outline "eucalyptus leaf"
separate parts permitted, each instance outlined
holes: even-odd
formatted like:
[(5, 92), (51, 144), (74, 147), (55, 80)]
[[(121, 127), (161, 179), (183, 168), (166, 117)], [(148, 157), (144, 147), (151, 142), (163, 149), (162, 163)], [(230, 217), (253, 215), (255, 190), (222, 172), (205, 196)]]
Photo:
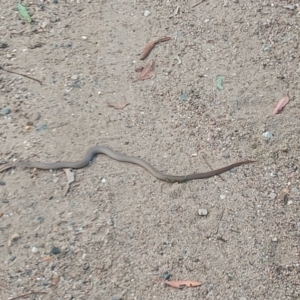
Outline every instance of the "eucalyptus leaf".
[(218, 76), (217, 77), (217, 86), (219, 90), (223, 90), (224, 88), (223, 83), (223, 79), (224, 81), (225, 76), (220, 75)]
[(29, 15), (25, 6), (23, 6), (20, 2), (17, 7), (18, 7), (19, 12), (24, 19), (29, 22), (31, 22), (32, 21), (30, 16)]

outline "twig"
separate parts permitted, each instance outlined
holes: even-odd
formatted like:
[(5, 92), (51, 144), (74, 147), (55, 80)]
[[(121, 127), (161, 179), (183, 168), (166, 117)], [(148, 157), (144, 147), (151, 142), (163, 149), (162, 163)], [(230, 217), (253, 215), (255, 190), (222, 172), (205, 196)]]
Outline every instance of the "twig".
[(215, 234), (217, 234), (219, 229), (219, 227), (223, 217), (225, 209), (223, 209), (223, 210), (219, 219), (219, 220)]
[(192, 6), (192, 8), (193, 8), (199, 5), (205, 1), (207, 0), (203, 0), (199, 2)]
[(1, 69), (7, 72), (18, 75), (31, 79), (40, 83), (41, 86), (42, 84), (42, 82), (41, 81), (37, 79), (32, 77), (25, 74), (23, 74), (16, 72), (8, 70), (3, 68), (3, 66), (0, 66), (0, 70)]
[(13, 300), (22, 298), (27, 297), (31, 295), (48, 294), (45, 292), (33, 292), (35, 291), (25, 294), (20, 295), (9, 299), (9, 300)]

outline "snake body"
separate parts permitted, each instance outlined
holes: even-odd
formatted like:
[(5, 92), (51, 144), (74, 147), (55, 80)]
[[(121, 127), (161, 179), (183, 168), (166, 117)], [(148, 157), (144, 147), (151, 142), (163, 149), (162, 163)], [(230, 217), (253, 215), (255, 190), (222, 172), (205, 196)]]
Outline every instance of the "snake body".
[(84, 167), (88, 165), (96, 154), (104, 154), (117, 161), (130, 163), (138, 165), (144, 168), (156, 178), (162, 180), (169, 182), (183, 182), (198, 179), (203, 179), (211, 177), (225, 172), (233, 168), (241, 165), (256, 162), (253, 160), (246, 160), (231, 164), (222, 168), (214, 170), (208, 172), (191, 174), (184, 176), (167, 175), (157, 170), (147, 162), (139, 158), (122, 154), (115, 151), (109, 148), (101, 146), (93, 146), (87, 150), (85, 156), (82, 160), (75, 162), (65, 162), (65, 161), (50, 163), (23, 161), (12, 164), (10, 167), (15, 167), (19, 166), (27, 168), (34, 168), (47, 170), (52, 169), (57, 169), (68, 168), (79, 169)]

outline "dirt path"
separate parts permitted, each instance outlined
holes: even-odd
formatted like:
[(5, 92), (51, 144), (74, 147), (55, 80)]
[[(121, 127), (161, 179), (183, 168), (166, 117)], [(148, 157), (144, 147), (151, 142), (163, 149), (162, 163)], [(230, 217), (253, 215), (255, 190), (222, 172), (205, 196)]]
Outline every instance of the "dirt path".
[[(143, 158), (164, 173), (177, 174), (208, 171), (244, 159), (258, 159), (257, 163), (239, 167), (218, 177), (179, 184), (171, 184), (157, 180), (140, 167), (115, 161), (99, 154), (89, 167), (74, 171), (76, 180), (65, 198), (63, 194), (67, 180), (63, 171), (48, 171), (15, 169), (1, 173), (0, 178), (7, 185), (0, 185), (0, 264), (0, 299), (7, 299), (34, 291), (48, 294), (32, 295), (30, 299), (239, 299), (300, 299), (300, 221), (299, 138), (300, 134), (299, 83), (299, 8), (290, 1), (267, 2), (239, 0), (205, 1), (194, 7), (197, 1), (24, 1), (34, 22), (28, 23), (19, 16), (15, 2), (2, 0), (0, 14), (0, 64), (5, 69), (21, 73), (42, 81), (42, 85), (29, 78), (0, 70), (0, 163), (22, 160), (57, 161), (81, 159), (88, 146), (105, 145), (123, 153)], [(165, 285), (162, 278), (169, 277), (173, 280), (195, 280), (203, 283), (201, 287), (178, 290)], [(134, 81), (138, 76), (135, 70), (151, 60), (156, 62), (155, 76), (143, 81)], [(144, 62), (138, 58), (148, 41), (167, 36), (172, 40), (157, 44)], [(278, 100), (288, 94), (291, 100), (281, 114), (271, 115)], [(119, 103), (125, 101), (131, 104), (117, 111), (106, 102)]]

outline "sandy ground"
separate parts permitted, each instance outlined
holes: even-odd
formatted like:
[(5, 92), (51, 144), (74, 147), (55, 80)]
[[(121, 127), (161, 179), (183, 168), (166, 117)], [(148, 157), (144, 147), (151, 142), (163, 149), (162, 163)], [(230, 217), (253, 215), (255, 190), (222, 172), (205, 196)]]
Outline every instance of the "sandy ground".
[[(0, 1), (1, 58), (0, 83), (0, 162), (4, 164), (20, 160), (52, 161), (81, 159), (89, 146), (106, 145), (117, 151), (142, 158), (163, 172), (181, 175), (218, 168), (244, 159), (257, 159), (256, 163), (239, 167), (214, 178), (172, 184), (157, 180), (141, 167), (115, 161), (99, 154), (88, 167), (74, 171), (76, 179), (65, 198), (64, 191), (67, 180), (62, 170), (50, 171), (17, 168), (1, 172), (0, 180), (7, 184), (0, 186), (0, 264), (0, 299), (7, 299), (33, 292), (43, 292), (47, 294), (32, 294), (29, 299), (163, 299), (300, 299), (300, 217), (299, 142), (300, 130), (299, 87), (299, 27), (300, 13), (295, 1), (208, 0), (204, 1), (60, 1), (24, 1), (34, 22), (28, 23), (18, 15), (17, 1)], [(134, 81), (138, 75), (134, 70), (152, 60), (156, 63), (155, 76), (143, 81)], [(200, 281), (203, 285), (194, 288), (176, 289), (166, 285), (163, 279)], [(145, 61), (138, 59), (147, 42), (166, 36), (171, 37), (170, 41), (157, 44)], [(291, 100), (281, 114), (273, 115), (273, 110), (279, 100), (288, 94)], [(108, 106), (108, 102), (115, 103), (130, 102), (128, 106), (118, 110)], [(29, 78), (10, 73), (6, 69), (41, 80), (43, 85)], [(199, 216), (199, 209), (207, 209), (207, 216)], [(223, 75), (223, 90), (216, 82)]]

